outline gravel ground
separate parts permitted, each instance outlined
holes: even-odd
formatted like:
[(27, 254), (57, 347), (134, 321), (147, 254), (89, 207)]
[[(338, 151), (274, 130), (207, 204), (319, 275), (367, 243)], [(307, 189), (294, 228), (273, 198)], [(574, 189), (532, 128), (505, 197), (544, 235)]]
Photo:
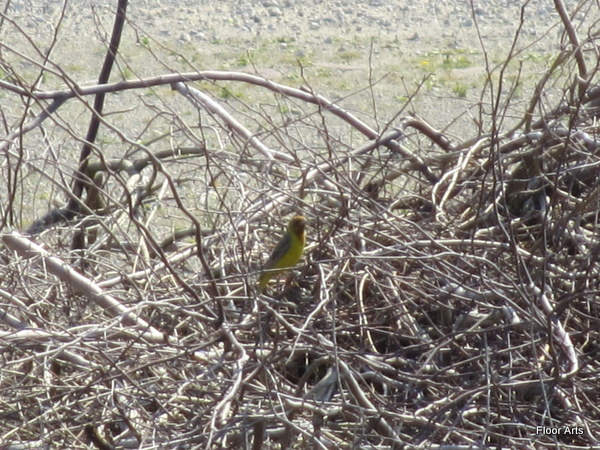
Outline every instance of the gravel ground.
[[(132, 1), (128, 11), (129, 24), (121, 48), (124, 59), (130, 65), (125, 77), (158, 75), (172, 70), (223, 69), (257, 72), (275, 80), (297, 85), (301, 63), (305, 70), (304, 75), (314, 89), (334, 98), (343, 97), (382, 78), (374, 92), (381, 120), (386, 121), (399, 111), (398, 102), (412, 94), (426, 76), (431, 77), (413, 106), (418, 113), (439, 126), (447, 124), (479, 100), (485, 74), (484, 49), (492, 65), (502, 61), (511, 45), (519, 25), (520, 3), (507, 0), (473, 2), (433, 0), (418, 2), (371, 0), (367, 2), (319, 1), (296, 2), (271, 0), (257, 1), (202, 1), (191, 3), (180, 0)], [(79, 83), (94, 80), (103, 57), (103, 43), (112, 26), (112, 7), (90, 0), (69, 3), (51, 59)], [(535, 0), (528, 3), (523, 15), (523, 25), (518, 44), (521, 52), (514, 60), (524, 64), (523, 84), (529, 88), (558, 48), (558, 18), (551, 1)], [(63, 12), (63, 1), (12, 2), (4, 13), (45, 51)], [(5, 22), (0, 34), (3, 44), (39, 59), (32, 47), (14, 27)], [(33, 66), (21, 57), (5, 50), (4, 57), (19, 68), (32, 71)], [(358, 101), (345, 106), (373, 115), (367, 104)], [(585, 12), (579, 14), (592, 20), (597, 11)], [(145, 42), (156, 56), (151, 58), (143, 48)], [(49, 87), (56, 87), (50, 76), (46, 81)], [(571, 1), (566, 4), (571, 7), (577, 2)]]

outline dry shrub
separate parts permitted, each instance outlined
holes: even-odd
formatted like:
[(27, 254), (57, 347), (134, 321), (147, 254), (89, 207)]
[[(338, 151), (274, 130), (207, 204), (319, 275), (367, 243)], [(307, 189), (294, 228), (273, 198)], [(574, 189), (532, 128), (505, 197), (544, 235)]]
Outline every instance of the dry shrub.
[[(502, 74), (510, 59), (491, 71), (473, 138), (454, 139), (415, 116), (405, 115), (377, 131), (309, 88), (295, 89), (246, 74), (219, 72), (188, 73), (49, 93), (34, 92), (9, 78), (1, 86), (28, 101), (23, 126), (3, 141), (3, 175), (8, 187), (2, 203), (3, 262), (1, 270), (0, 440), (4, 445), (68, 447), (222, 447), (367, 448), (453, 445), (464, 447), (590, 446), (600, 439), (598, 380), (598, 189), (600, 89), (596, 87), (597, 38), (591, 29), (581, 43), (567, 17), (562, 18), (571, 45), (557, 56), (519, 117), (510, 118), (514, 92), (502, 85)], [(80, 139), (74, 125), (56, 120), (53, 125), (83, 144), (82, 164), (58, 157), (53, 164), (27, 151), (28, 138), (44, 138), (42, 104), (51, 114), (73, 101), (95, 110), (87, 98), (103, 89), (107, 97), (121, 91), (152, 117), (147, 128), (133, 132), (95, 115), (106, 140), (113, 139), (121, 152), (110, 156), (97, 141)], [(291, 213), (301, 212), (310, 220), (309, 243), (303, 264), (260, 297), (256, 292), (257, 270)], [(9, 232), (27, 211), (33, 193), (68, 193), (68, 203), (39, 217), (24, 234)], [(206, 93), (230, 88), (242, 82), (264, 91), (265, 102), (254, 104), (222, 92), (219, 101)], [(541, 94), (559, 70), (563, 84), (560, 101), (550, 105)], [(151, 99), (135, 92), (168, 84), (176, 92)], [(149, 138), (152, 128), (168, 131)]]

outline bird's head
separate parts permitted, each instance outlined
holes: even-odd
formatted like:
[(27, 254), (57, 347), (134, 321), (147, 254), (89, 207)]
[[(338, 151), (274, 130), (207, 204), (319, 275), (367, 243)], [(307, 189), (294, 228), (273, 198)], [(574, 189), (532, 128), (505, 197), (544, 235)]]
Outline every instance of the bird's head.
[(293, 217), (290, 221), (288, 225), (288, 232), (292, 233), (298, 236), (302, 236), (304, 235), (307, 224), (305, 217), (298, 215)]

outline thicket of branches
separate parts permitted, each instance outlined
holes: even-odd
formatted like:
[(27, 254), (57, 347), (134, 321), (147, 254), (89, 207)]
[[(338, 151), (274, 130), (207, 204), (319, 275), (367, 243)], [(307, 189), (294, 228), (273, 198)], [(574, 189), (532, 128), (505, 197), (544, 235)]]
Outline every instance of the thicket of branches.
[[(386, 129), (375, 129), (312, 89), (283, 85), (250, 74), (214, 71), (159, 74), (154, 78), (109, 83), (126, 18), (126, 0), (119, 1), (109, 47), (97, 84), (84, 86), (44, 59), (45, 49), (29, 57), (41, 76), (50, 72), (65, 84), (57, 91), (40, 90), (3, 59), (2, 96), (13, 101), (0, 106), (4, 118), (19, 105), (20, 121), (3, 124), (1, 216), (0, 319), (0, 443), (21, 449), (29, 446), (96, 447), (368, 448), (452, 445), (466, 447), (588, 446), (600, 441), (598, 220), (600, 214), (598, 177), (600, 100), (597, 28), (576, 29), (560, 1), (554, 1), (565, 31), (562, 49), (540, 79), (527, 107), (514, 116), (514, 86), (503, 77), (514, 53), (498, 66), (490, 66), (474, 133), (456, 140), (417, 116), (400, 114)], [(308, 248), (298, 269), (258, 297), (256, 273), (292, 213), (303, 213), (310, 223)], [(116, 95), (137, 100), (153, 118), (140, 132), (117, 126), (104, 103)], [(270, 101), (257, 105), (208, 94), (229, 82), (250, 84), (269, 93)], [(53, 153), (56, 134), (65, 133), (80, 149), (78, 160)], [(85, 107), (77, 125), (60, 116), (61, 109), (74, 102)], [(48, 212), (27, 208), (43, 195), (54, 203)], [(560, 81), (560, 98), (552, 105), (542, 93)], [(577, 9), (594, 10), (598, 4), (583, 0)], [(560, 434), (540, 432), (539, 426), (560, 427)], [(80, 130), (80, 121), (91, 115), (87, 132)], [(30, 150), (32, 141), (44, 150), (44, 157)], [(143, 96), (150, 88), (156, 97), (152, 103)], [(4, 26), (16, 25), (4, 16)]]

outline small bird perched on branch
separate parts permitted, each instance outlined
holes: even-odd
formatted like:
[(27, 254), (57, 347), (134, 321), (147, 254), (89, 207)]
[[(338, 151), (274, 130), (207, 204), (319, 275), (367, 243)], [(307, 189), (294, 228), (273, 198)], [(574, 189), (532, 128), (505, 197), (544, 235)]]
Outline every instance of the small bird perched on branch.
[(298, 262), (303, 252), (305, 244), (306, 236), (305, 230), (307, 223), (306, 219), (301, 215), (297, 215), (292, 218), (288, 224), (286, 232), (277, 245), (271, 254), (269, 259), (262, 268), (258, 281), (258, 290), (261, 294), (266, 287), (270, 279), (294, 267)]

